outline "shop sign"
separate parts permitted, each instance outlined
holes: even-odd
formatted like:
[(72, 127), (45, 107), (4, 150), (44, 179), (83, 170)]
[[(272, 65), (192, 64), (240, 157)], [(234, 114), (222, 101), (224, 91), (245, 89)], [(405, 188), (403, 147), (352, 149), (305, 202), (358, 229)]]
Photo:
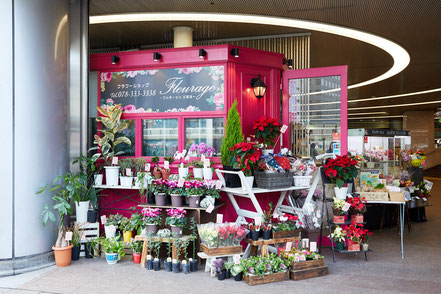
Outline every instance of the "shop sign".
[(105, 108), (115, 104), (121, 104), (125, 113), (179, 112), (218, 111), (224, 111), (224, 66), (208, 66), (204, 67), (176, 68), (112, 72), (100, 72), (100, 82), (101, 106)]
[(408, 136), (410, 132), (402, 130), (397, 130), (379, 129), (366, 129), (365, 131), (365, 135), (368, 136)]

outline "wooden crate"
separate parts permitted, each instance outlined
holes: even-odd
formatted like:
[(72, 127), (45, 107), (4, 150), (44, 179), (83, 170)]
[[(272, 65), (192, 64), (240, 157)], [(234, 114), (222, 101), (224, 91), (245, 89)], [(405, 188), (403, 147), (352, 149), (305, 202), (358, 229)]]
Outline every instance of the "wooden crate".
[(317, 260), (311, 260), (299, 262), (291, 262), (291, 270), (297, 271), (298, 270), (302, 270), (314, 268), (324, 266), (324, 259), (319, 259)]
[(389, 192), (390, 200), (391, 201), (405, 201), (405, 196), (404, 192)]
[(388, 201), (389, 199), (389, 193), (387, 192), (357, 192), (360, 196), (361, 197), (365, 197), (366, 201), (369, 202), (369, 200), (374, 201)]
[(82, 232), (85, 236), (86, 240), (81, 240), (80, 243), (81, 243), (80, 248), (80, 256), (85, 256), (85, 244), (90, 240), (98, 238), (99, 236), (100, 225), (99, 222), (94, 223), (90, 223), (86, 222), (87, 223), (74, 223), (79, 225), (80, 232)]
[(256, 276), (244, 275), (244, 281), (250, 286), (269, 283), (284, 281), (289, 279), (289, 272), (287, 271), (285, 272), (275, 273), (271, 274), (267, 274), (263, 276)]
[(209, 248), (204, 245), (204, 244), (200, 244), (201, 248), (204, 253), (210, 256), (223, 255), (239, 254), (242, 253), (242, 246), (219, 247), (215, 248)]
[(318, 267), (310, 268), (299, 270), (291, 270), (290, 273), (290, 279), (295, 281), (318, 277), (327, 275), (329, 274), (328, 267), (326, 266), (320, 266)]
[(298, 229), (291, 231), (287, 231), (273, 232), (273, 238), (275, 239), (279, 238), (292, 237), (298, 237), (300, 233), (300, 229)]

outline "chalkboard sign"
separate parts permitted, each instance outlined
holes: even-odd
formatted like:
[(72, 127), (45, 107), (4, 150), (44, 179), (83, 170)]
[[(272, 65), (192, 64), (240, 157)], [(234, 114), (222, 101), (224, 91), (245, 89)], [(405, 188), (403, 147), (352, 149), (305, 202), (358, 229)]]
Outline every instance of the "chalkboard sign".
[(122, 104), (125, 113), (177, 112), (214, 111), (220, 111), (224, 110), (224, 66), (209, 66), (205, 67), (175, 68), (164, 69), (113, 72), (101, 72), (100, 76), (101, 80), (100, 84), (101, 90), (101, 106), (107, 107), (113, 104)]

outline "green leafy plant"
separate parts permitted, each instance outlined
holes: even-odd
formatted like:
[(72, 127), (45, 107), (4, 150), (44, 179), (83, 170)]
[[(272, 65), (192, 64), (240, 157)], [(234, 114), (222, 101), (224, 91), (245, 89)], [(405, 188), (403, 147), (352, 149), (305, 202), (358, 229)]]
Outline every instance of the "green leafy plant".
[(149, 242), (149, 248), (151, 247), (153, 254), (154, 252), (154, 257), (159, 259), (161, 246), (162, 242), (159, 240), (153, 240)]
[(232, 261), (228, 261), (224, 263), (224, 266), (226, 270), (231, 270), (234, 264)]
[(97, 239), (97, 240), (101, 247), (104, 252), (110, 254), (118, 254), (118, 260), (125, 256), (124, 247), (124, 243), (123, 241), (119, 241), (115, 238), (107, 238), (101, 237)]
[(76, 247), (80, 246), (81, 240), (84, 233), (80, 230), (80, 225), (76, 224), (72, 225), (71, 225), (68, 231), (71, 231), (72, 233), (72, 238), (71, 242), (74, 247)]
[(244, 137), (242, 131), (241, 120), (240, 115), (237, 109), (237, 101), (236, 99), (228, 112), (225, 131), (225, 136), (222, 142), (221, 149), (221, 163), (225, 166), (230, 165), (232, 154), (230, 148), (234, 147), (236, 144), (244, 141)]
[(237, 264), (233, 265), (233, 266), (230, 271), (233, 276), (236, 276), (242, 273), (243, 269), (242, 271), (242, 268), (240, 264)]
[(143, 241), (136, 241), (133, 239), (132, 239), (129, 244), (129, 246), (133, 253), (142, 253), (143, 247)]
[(154, 156), (156, 157), (152, 157), (151, 160), (152, 161), (154, 170), (155, 170), (159, 167), (158, 163), (159, 165), (159, 160), (160, 160), (159, 156)]
[(105, 109), (101, 107), (97, 107), (97, 109), (102, 116), (97, 117), (96, 120), (97, 122), (102, 123), (105, 128), (97, 132), (102, 133), (102, 137), (96, 133), (94, 136), (94, 142), (97, 146), (88, 150), (94, 150), (99, 149), (105, 161), (107, 162), (111, 161), (113, 157), (124, 153), (121, 151), (115, 153), (115, 147), (120, 144), (124, 144), (131, 145), (131, 141), (127, 137), (123, 136), (116, 137), (118, 133), (128, 128), (128, 123), (124, 122), (120, 120), (122, 113), (121, 104), (116, 104), (118, 105), (113, 105)]
[(99, 195), (102, 189), (95, 189), (94, 184), (94, 175), (99, 172), (100, 168), (96, 164), (97, 160), (100, 158), (101, 154), (97, 153), (90, 157), (84, 155), (80, 153), (78, 157), (73, 160), (72, 164), (74, 165), (79, 164), (79, 172), (71, 176), (71, 183), (75, 185), (75, 193), (71, 194), (72, 199), (76, 202), (85, 201), (89, 200), (93, 208), (96, 208), (96, 203)]
[(190, 228), (189, 226), (190, 234), (190, 238), (192, 242), (193, 251), (192, 255), (193, 261), (196, 257), (196, 242), (198, 234), (197, 231), (197, 223), (194, 217), (191, 217), (190, 220)]
[(140, 173), (145, 171), (145, 165), (148, 161), (147, 159), (140, 157), (138, 158), (133, 159), (134, 166), (136, 173)]
[(122, 176), (127, 176), (126, 173), (126, 169), (131, 169), (132, 175), (134, 171), (135, 170), (133, 170), (135, 166), (133, 160), (129, 158), (124, 158), (120, 160), (119, 159), (118, 165), (119, 163), (119, 169)]
[(257, 256), (252, 256), (246, 259), (242, 259), (240, 263), (242, 270), (245, 274), (251, 275), (264, 276), (265, 274), (269, 274), (287, 271), (289, 266), (289, 260), (283, 259), (279, 256), (275, 254), (271, 254), (267, 257)]
[(122, 215), (117, 213), (118, 214), (110, 215), (107, 219), (106, 226), (113, 225), (119, 228), (120, 225), (124, 218)]
[(119, 226), (120, 229), (124, 232), (133, 231), (137, 229), (137, 223), (133, 222), (132, 220), (125, 217), (124, 217), (121, 222)]

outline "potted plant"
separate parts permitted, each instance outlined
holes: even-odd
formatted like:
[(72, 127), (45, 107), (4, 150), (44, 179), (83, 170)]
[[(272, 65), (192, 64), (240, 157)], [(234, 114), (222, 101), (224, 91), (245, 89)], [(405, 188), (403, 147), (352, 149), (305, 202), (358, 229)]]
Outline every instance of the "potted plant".
[(123, 216), (117, 213), (118, 214), (113, 215), (109, 215), (109, 217), (106, 221), (105, 226), (104, 224), (106, 238), (111, 238), (115, 237), (117, 232), (119, 232), (119, 227), (123, 219)]
[(153, 261), (152, 254), (154, 246), (154, 243), (157, 242), (153, 240), (153, 235), (151, 232), (147, 232), (147, 237), (148, 243), (146, 259), (146, 269), (149, 270), (153, 270)]
[[(183, 241), (177, 237), (175, 235), (173, 242), (173, 244), (176, 249), (178, 256), (180, 256), (181, 248), (183, 245)], [(173, 273), (178, 273), (180, 272), (180, 268), (181, 262), (177, 259), (173, 259), (172, 262), (172, 269)]]
[(167, 161), (168, 161), (169, 165), (169, 168), (165, 169), (167, 168), (162, 169), (162, 179), (167, 181), (171, 173), (170, 169), (170, 165), (174, 162), (174, 157), (172, 156), (168, 156), (170, 157), (164, 157), (164, 162)]
[(360, 243), (363, 230), (364, 229), (360, 228), (362, 225), (357, 226), (357, 223), (353, 223), (348, 226), (344, 229), (346, 236), (348, 240), (348, 251), (360, 251)]
[(167, 191), (171, 198), (171, 203), (173, 207), (182, 207), (183, 205), (183, 196), (185, 195), (186, 191), (185, 186), (179, 187), (178, 185), (178, 181), (167, 181), (168, 189)]
[(220, 198), (220, 194), (218, 189), (216, 187), (216, 181), (210, 180), (206, 180), (204, 181), (205, 189), (205, 199), (209, 199), (210, 203), (214, 206), (215, 204), (215, 200)]
[(96, 249), (98, 242), (97, 244), (97, 239), (88, 239), (85, 245), (85, 257), (88, 258), (92, 258), (94, 257), (94, 253)]
[[(46, 191), (53, 192), (52, 197), (54, 204), (51, 209), (47, 204), (44, 208), (42, 214), (43, 219), (42, 221), (44, 227), (49, 220), (55, 223), (58, 223), (58, 236), (55, 244), (52, 248), (54, 251), (56, 266), (63, 267), (70, 265), (73, 245), (68, 243), (65, 239), (65, 217), (73, 212), (70, 203), (70, 193), (67, 188), (69, 181), (66, 182), (66, 177), (69, 178), (70, 174), (68, 173), (64, 176), (60, 176), (55, 179), (52, 185), (47, 185), (39, 189), (36, 194), (41, 194)], [(58, 221), (56, 218), (56, 214), (58, 214)]]
[(332, 241), (336, 243), (336, 249), (340, 251), (342, 251), (344, 248), (346, 233), (341, 227), (337, 225), (334, 230), (334, 232), (329, 235)]
[(142, 213), (143, 217), (142, 219), (143, 223), (143, 227), (145, 227), (147, 231), (147, 232), (151, 232), (152, 234), (156, 234), (158, 230), (158, 225), (159, 227), (162, 223), (162, 217), (161, 213), (162, 209), (158, 208), (155, 208), (147, 207), (142, 209)]
[(160, 160), (158, 156), (155, 156), (154, 158), (153, 156), (151, 160), (153, 164), (153, 175), (155, 179), (159, 179), (162, 178), (162, 172), (160, 167), (159, 166), (159, 160)]
[(154, 181), (153, 179), (150, 187), (150, 191), (155, 194), (155, 202), (157, 206), (165, 206), (166, 204), (166, 194), (168, 190), (168, 186), (167, 181), (165, 181), (161, 179), (155, 179)]
[(119, 226), (120, 229), (123, 233), (123, 238), (124, 242), (128, 242), (127, 243), (131, 241), (133, 234), (132, 232), (137, 229), (134, 223), (129, 219), (125, 217), (124, 217), (121, 222)]
[(272, 217), (271, 223), (272, 223), (273, 234), (273, 238), (295, 237), (299, 235), (299, 221), (297, 216), (289, 214), (285, 214), (282, 216), (276, 217)]
[(269, 223), (264, 223), (261, 228), (262, 230), (262, 237), (264, 240), (268, 240), (272, 238), (272, 225)]
[(143, 241), (135, 241), (133, 238), (130, 242), (129, 246), (132, 251), (133, 255), (133, 262), (136, 264), (140, 263), (141, 260), (141, 256), (143, 248)]
[(347, 215), (348, 209), (348, 205), (346, 205), (346, 201), (343, 199), (339, 199), (335, 197), (333, 199), (334, 203), (333, 214), (334, 212), (333, 221), (336, 224), (344, 224), (345, 222), (345, 215)]
[(350, 197), (347, 201), (350, 205), (349, 212), (350, 210), (351, 216), (351, 222), (359, 223), (363, 223), (363, 215), (366, 211), (366, 207), (365, 202), (366, 204), (365, 198), (355, 197)]
[(365, 251), (367, 251), (369, 249), (369, 245), (370, 237), (372, 234), (373, 233), (366, 229), (362, 229), (361, 235), (360, 239), (361, 239), (362, 250)]
[(119, 241), (115, 238), (104, 238), (102, 237), (98, 239), (102, 249), (105, 253), (106, 257), (106, 260), (108, 264), (116, 264), (121, 258), (125, 256), (124, 248), (124, 244), (123, 241)]
[(133, 229), (134, 232), (135, 230), (136, 235), (140, 235), (143, 233), (142, 230), (144, 227), (143, 219), (143, 215), (137, 212), (132, 214), (129, 220)]
[(226, 271), (224, 267), (224, 260), (221, 258), (217, 258), (212, 262), (212, 266), (214, 266), (215, 267), (218, 279), (219, 280), (224, 280), (226, 277)]
[(129, 158), (125, 158), (120, 160), (119, 160), (120, 180), (120, 182), (121, 186), (126, 187), (131, 187), (133, 182), (133, 174), (134, 162)]
[(179, 178), (187, 178), (188, 174), (188, 168), (187, 164), (189, 160), (190, 156), (185, 148), (182, 152), (176, 151), (174, 158), (175, 161), (178, 162), (178, 172)]
[(240, 264), (234, 264), (230, 271), (235, 281), (241, 281), (243, 276), (242, 271), (243, 273), (242, 266), (241, 268)]
[(72, 255), (71, 260), (75, 261), (80, 259), (80, 252), (81, 240), (84, 232), (80, 231), (80, 226), (77, 224), (75, 224), (71, 226), (72, 227), (68, 230), (72, 232), (72, 238), (71, 242), (73, 246), (72, 249)]
[(256, 138), (261, 141), (264, 145), (263, 155), (266, 155), (274, 153), (274, 146), (276, 142), (276, 138), (280, 135), (281, 124), (275, 119), (270, 117), (266, 119), (263, 115), (259, 120), (254, 121), (254, 124), (253, 128)]
[[(240, 169), (234, 169), (231, 163), (233, 152), (229, 150), (239, 143), (244, 141), (244, 137), (242, 132), (241, 119), (240, 115), (237, 109), (237, 100), (235, 100), (228, 112), (228, 114), (225, 129), (225, 135), (221, 147), (221, 161), (224, 170), (234, 170), (238, 171)], [(224, 174), (226, 187), (236, 188), (241, 186), (240, 180), (238, 176), (233, 174)]]
[(173, 242), (171, 237), (168, 237), (167, 248), (167, 258), (164, 262), (164, 267), (166, 272), (171, 272), (172, 270), (172, 242)]
[(117, 136), (118, 133), (128, 128), (128, 123), (120, 121), (122, 111), (121, 104), (111, 106), (106, 109), (98, 106), (97, 109), (102, 116), (97, 117), (96, 120), (98, 123), (102, 123), (105, 129), (98, 131), (103, 134), (101, 138), (98, 134), (94, 134), (94, 142), (97, 146), (88, 150), (94, 150), (99, 149), (106, 163), (111, 165), (105, 166), (106, 180), (106, 184), (110, 186), (118, 186), (118, 174), (119, 166), (114, 164), (113, 163), (113, 157), (123, 154), (123, 150), (115, 153), (115, 147), (120, 144), (124, 144), (131, 145), (131, 141), (125, 136)]
[(331, 183), (335, 183), (337, 187), (335, 187), (335, 194), (336, 198), (342, 199), (346, 199), (347, 191), (347, 187), (342, 186), (349, 181), (350, 181), (356, 177), (358, 173), (357, 171), (358, 161), (350, 158), (346, 155), (342, 156), (338, 156), (334, 159), (329, 159), (324, 166), (324, 170), (325, 176), (329, 179)]
[(191, 167), (192, 165), (193, 167), (193, 177), (197, 179), (203, 179), (203, 172), (204, 162), (200, 160), (197, 159), (190, 162)]
[(260, 225), (256, 225), (254, 222), (249, 224), (250, 236), (253, 241), (257, 241), (258, 240), (260, 236), (260, 231), (261, 227)]
[(155, 241), (150, 241), (149, 246), (151, 247), (155, 257), (154, 256), (153, 265), (153, 270), (155, 271), (159, 271), (161, 267), (160, 258), (160, 251), (162, 242), (159, 240)]
[(198, 262), (196, 259), (196, 250), (197, 230), (197, 223), (194, 217), (190, 218), (190, 228), (189, 226), (190, 232), (190, 240), (192, 243), (192, 250), (193, 248), (192, 254), (192, 258), (189, 259), (190, 267), (190, 271), (194, 272), (198, 270)]
[(184, 240), (186, 241), (181, 242), (182, 245), (180, 253), (183, 253), (182, 268), (184, 274), (189, 274), (190, 272), (190, 264), (188, 260), (188, 253), (189, 239)]
[(205, 193), (205, 186), (203, 181), (196, 180), (191, 182), (188, 181), (184, 183), (184, 185), (186, 189), (186, 195), (188, 196), (189, 202), (189, 207), (196, 208), (200, 207), (199, 206), (201, 196)]
[(168, 209), (166, 210), (168, 215), (165, 222), (166, 225), (170, 225), (172, 233), (173, 233), (177, 234), (179, 238), (182, 237), (183, 233), (183, 229), (186, 225), (187, 224), (187, 220), (185, 216), (187, 212), (184, 209), (178, 208), (174, 209)]
[[(229, 149), (232, 151), (233, 156), (231, 159), (231, 165), (235, 168), (239, 168), (244, 174), (248, 185), (251, 189), (253, 187), (254, 177), (252, 174), (253, 170), (257, 167), (257, 163), (261, 155), (261, 152), (256, 142), (242, 142), (235, 145), (235, 146)], [(244, 183), (242, 183), (242, 188), (245, 189)]]
[(225, 278), (228, 279), (231, 277), (231, 272), (230, 272), (234, 264), (232, 261), (228, 261), (224, 263), (224, 267), (226, 272), (225, 273)]

